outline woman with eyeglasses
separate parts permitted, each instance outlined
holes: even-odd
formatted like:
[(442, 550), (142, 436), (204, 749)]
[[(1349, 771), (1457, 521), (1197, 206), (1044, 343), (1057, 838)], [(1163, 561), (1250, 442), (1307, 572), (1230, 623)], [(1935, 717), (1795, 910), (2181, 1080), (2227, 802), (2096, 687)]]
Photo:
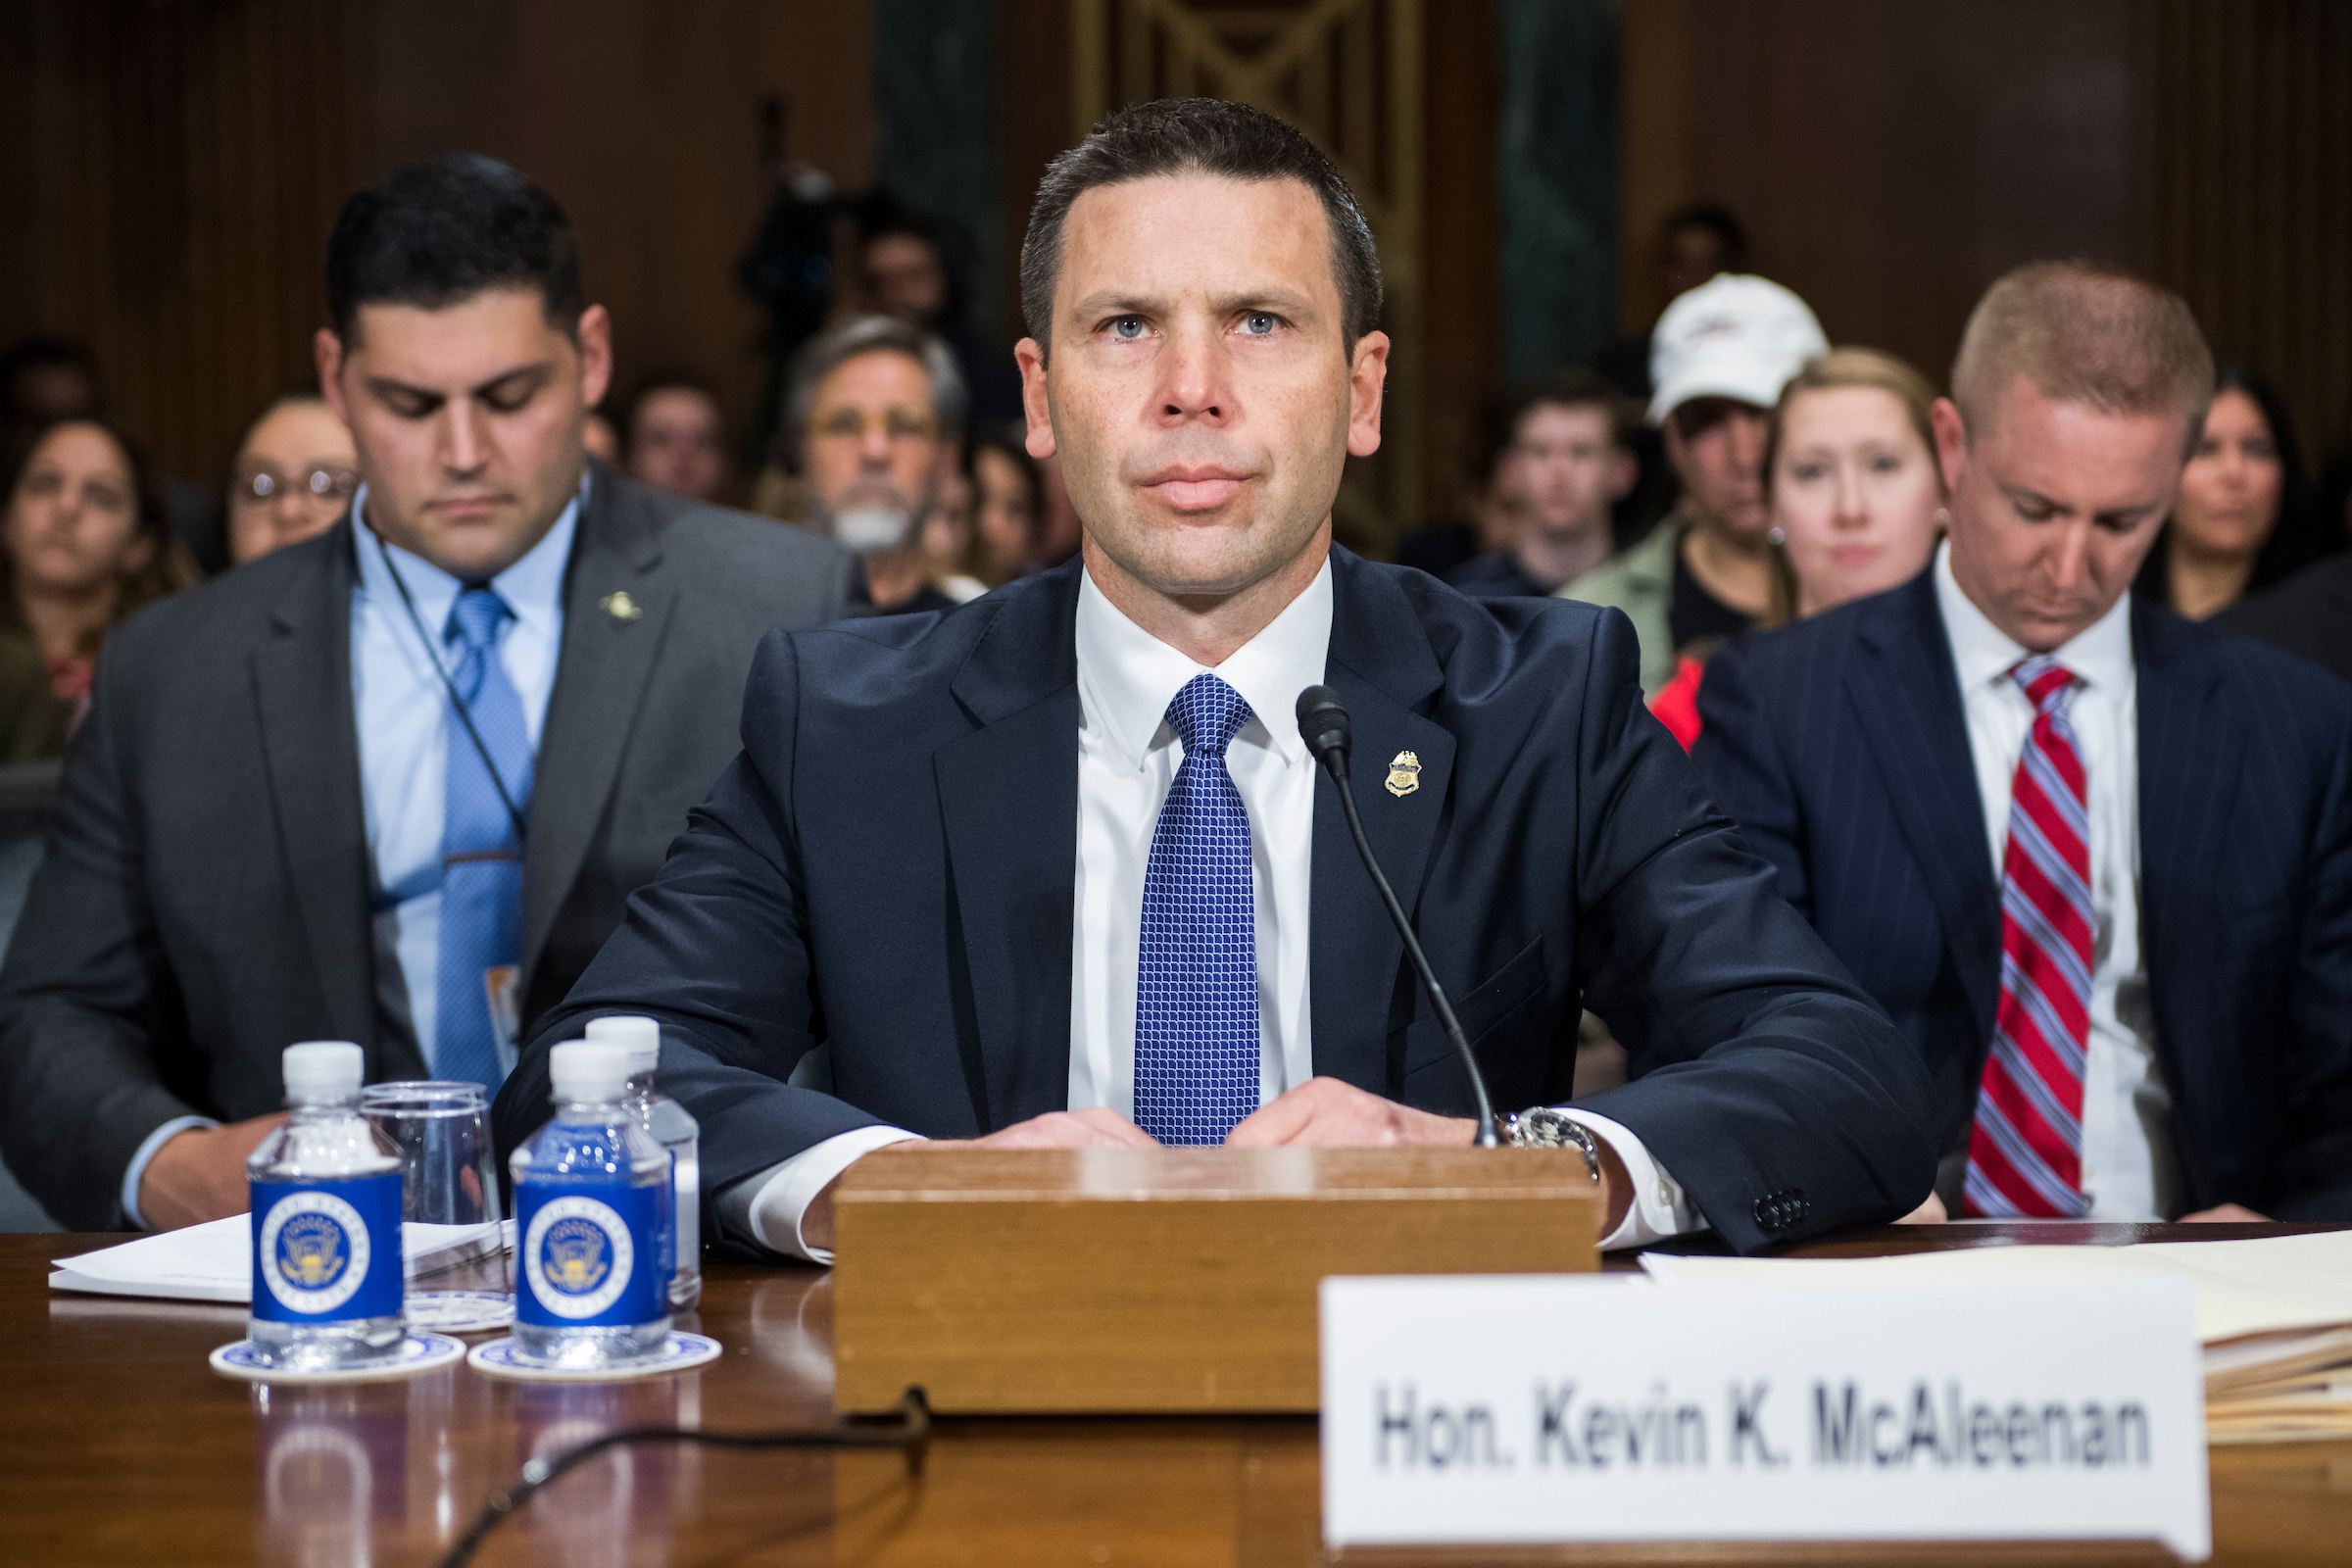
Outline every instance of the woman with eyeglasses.
[(103, 421), (77, 417), (56, 421), (24, 437), (9, 455), (0, 532), (0, 631), (28, 642), (46, 671), (53, 707), (47, 714), (18, 713), (18, 734), (0, 742), (0, 751), (24, 755), (26, 734), (41, 731), (39, 750), (57, 750), (87, 709), (90, 678), (101, 640), (134, 610), (195, 582), (197, 568), (172, 534), (149, 478), (128, 439)]
[(357, 489), (356, 453), (349, 431), (318, 397), (295, 394), (273, 402), (248, 431), (235, 459), (228, 494), (228, 542), (233, 562), (239, 565), (328, 529), (343, 514)]

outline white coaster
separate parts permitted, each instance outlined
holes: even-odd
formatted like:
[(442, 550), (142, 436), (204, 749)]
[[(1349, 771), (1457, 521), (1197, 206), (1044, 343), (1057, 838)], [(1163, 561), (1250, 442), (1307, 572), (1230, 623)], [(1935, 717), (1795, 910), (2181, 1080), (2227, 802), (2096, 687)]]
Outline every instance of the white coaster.
[(437, 1291), (414, 1293), (406, 1298), (404, 1313), (406, 1326), (411, 1333), (431, 1332), (458, 1334), (504, 1329), (513, 1323), (515, 1310), (514, 1296), (500, 1293), (475, 1291)]
[(661, 1353), (621, 1366), (583, 1368), (536, 1365), (521, 1358), (516, 1343), (510, 1336), (478, 1346), (467, 1354), (467, 1365), (489, 1376), (527, 1381), (598, 1382), (624, 1381), (670, 1374), (706, 1364), (721, 1356), (723, 1348), (713, 1339), (691, 1333), (672, 1333)]
[(293, 1370), (265, 1366), (255, 1359), (255, 1348), (249, 1340), (216, 1348), (208, 1358), (214, 1371), (245, 1381), (287, 1384), (372, 1381), (401, 1378), (454, 1364), (466, 1354), (465, 1343), (442, 1334), (409, 1334), (395, 1358), (366, 1366), (318, 1370)]

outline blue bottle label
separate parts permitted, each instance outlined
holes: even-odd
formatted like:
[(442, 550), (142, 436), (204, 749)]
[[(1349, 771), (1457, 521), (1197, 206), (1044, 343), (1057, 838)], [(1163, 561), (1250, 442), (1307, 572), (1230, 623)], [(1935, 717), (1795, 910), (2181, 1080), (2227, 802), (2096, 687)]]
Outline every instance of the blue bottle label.
[(253, 1252), (252, 1316), (268, 1321), (319, 1324), (397, 1316), (404, 1307), (404, 1269), (401, 1251), (402, 1175), (396, 1170), (348, 1180), (317, 1183), (251, 1182), (250, 1189)]
[(535, 1326), (564, 1327), (634, 1326), (667, 1314), (666, 1280), (661, 1275), (661, 1189), (611, 1184), (536, 1187), (526, 1183), (518, 1189), (518, 1221), (524, 1289), (517, 1296), (517, 1320)]

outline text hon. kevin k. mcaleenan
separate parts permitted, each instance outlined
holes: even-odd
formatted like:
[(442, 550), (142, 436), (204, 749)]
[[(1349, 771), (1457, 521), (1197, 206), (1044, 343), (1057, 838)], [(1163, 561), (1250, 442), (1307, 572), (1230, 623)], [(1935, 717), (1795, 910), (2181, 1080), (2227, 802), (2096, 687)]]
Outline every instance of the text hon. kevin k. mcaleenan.
[[(1123, 111), (1054, 164), (1041, 185), (1022, 257), (1029, 450), (1057, 457), (1086, 532), (1082, 559), (954, 611), (770, 636), (748, 683), (743, 751), (564, 1006), (550, 1015), (497, 1101), (498, 1139), (509, 1148), (548, 1115), (547, 1050), (601, 1013), (647, 1012), (662, 1022), (662, 1085), (701, 1120), (707, 1235), (822, 1260), (830, 1254), (833, 1182), (862, 1153), (912, 1137), (1025, 1148), (1177, 1143), (1374, 1145), (1470, 1142), (1468, 1088), (1291, 716), (1300, 690), (1327, 682), (1353, 712), (1356, 797), (1373, 846), (1412, 917), (1519, 1141), (1576, 1143), (1602, 1183), (1606, 1246), (1711, 1226), (1740, 1250), (1913, 1210), (1936, 1174), (1930, 1087), (1915, 1053), (1787, 904), (1640, 699), (1636, 638), (1622, 615), (1564, 601), (1473, 603), (1419, 572), (1368, 564), (1330, 542), (1345, 458), (1376, 450), (1386, 359), (1377, 255), (1356, 201), (1325, 157), (1278, 121), (1239, 106), (1191, 99)], [(1580, 1007), (1604, 1017), (1632, 1054), (1633, 1082), (1570, 1103)], [(830, 1048), (831, 1093), (786, 1082), (817, 1046)]]

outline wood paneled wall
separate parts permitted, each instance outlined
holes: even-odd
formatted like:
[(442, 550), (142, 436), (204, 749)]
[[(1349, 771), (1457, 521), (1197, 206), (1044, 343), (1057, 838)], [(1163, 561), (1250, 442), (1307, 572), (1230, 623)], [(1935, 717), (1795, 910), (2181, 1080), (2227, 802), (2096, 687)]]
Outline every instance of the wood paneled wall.
[(1660, 215), (1686, 199), (1723, 200), (1750, 226), (1757, 268), (1810, 302), (1833, 341), (1865, 343), (1900, 354), (1940, 382), (1967, 313), (1985, 285), (2014, 263), (2041, 255), (2084, 255), (2129, 262), (2139, 253), (2145, 202), (2133, 154), (2145, 141), (2129, 0), (1994, 0), (1888, 5), (1863, 0), (1631, 0), (1628, 13), (1627, 327), (1643, 330), (1661, 309), (1653, 245)]
[[(0, 210), (24, 219), (0, 248), (0, 342), (36, 327), (87, 337), (101, 355), (116, 411), (174, 475), (217, 481), (249, 416), (273, 395), (310, 382), (310, 332), (323, 320), (322, 247), (349, 192), (405, 160), (459, 147), (514, 161), (563, 199), (582, 235), (589, 291), (614, 314), (621, 386), (653, 364), (693, 368), (716, 383), (736, 419), (749, 410), (760, 315), (735, 284), (735, 268), (768, 194), (758, 146), (759, 102), (772, 92), (792, 102), (790, 151), (852, 186), (872, 177), (876, 155), (871, 0), (701, 0), (680, 7), (654, 0), (14, 0), (0, 8)], [(1494, 40), (1487, 0), (1459, 0), (1427, 42), (1429, 300), (1425, 334), (1430, 505), (1443, 506), (1469, 410), (1494, 377)], [(1007, 263), (1015, 256), (1039, 172), (1072, 136), (1068, 0), (1002, 0), (1000, 128)], [(1004, 320), (1019, 320), (1006, 266)]]
[(621, 387), (650, 365), (684, 366), (711, 379), (738, 419), (749, 408), (760, 313), (736, 285), (735, 269), (768, 197), (760, 145), (760, 103), (773, 93), (791, 101), (790, 152), (852, 184), (870, 177), (874, 154), (868, 0), (777, 4), (759, 0), (12, 0), (0, 9), (0, 210), (10, 213), (9, 243), (0, 247), (0, 341), (34, 328), (75, 333), (97, 346), (118, 413), (173, 474), (217, 480), (245, 422), (268, 397), (310, 380), (310, 332), (322, 321), (324, 238), (348, 193), (400, 163), (443, 149), (480, 150), (519, 165), (564, 201), (582, 236), (589, 291), (614, 315)]
[(2275, 377), (2293, 412), (2307, 461), (2319, 463), (2352, 439), (2352, 8), (2338, 0), (2164, 0), (2154, 11), (2155, 47), (2152, 270), (2187, 298), (2220, 355), (2248, 362)]
[[(566, 201), (586, 244), (590, 289), (615, 312), (624, 379), (657, 360), (699, 368), (744, 414), (760, 318), (733, 272), (767, 195), (757, 133), (764, 94), (792, 101), (792, 151), (855, 184), (874, 160), (871, 1), (661, 0), (10, 0), (0, 14), (0, 341), (36, 327), (82, 334), (100, 351), (118, 411), (175, 474), (216, 479), (244, 421), (268, 396), (307, 380), (325, 235), (345, 195), (401, 160), (452, 146), (515, 160)], [(1755, 227), (1762, 267), (1810, 298), (1834, 337), (1890, 347), (1940, 379), (1969, 305), (2001, 269), (2034, 255), (2092, 253), (2145, 269), (2184, 292), (2222, 353), (2249, 359), (2279, 378), (2315, 457), (2344, 437), (2352, 369), (2352, 6), (2319, 0), (1626, 0), (1626, 323), (1640, 330), (1655, 316), (1653, 225), (1678, 200), (1726, 199)], [(1430, 10), (1425, 52), (1428, 491), (1439, 502), (1462, 411), (1495, 376), (1494, 25), (1484, 0)], [(1015, 253), (1038, 171), (1070, 136), (1068, 0), (1001, 0), (1002, 152), (1007, 259)]]
[(1501, 227), (1496, 175), (1501, 87), (1497, 66), (1497, 23), (1491, 0), (1448, 0), (1424, 26), (1426, 93), (1422, 361), (1425, 379), (1420, 408), (1424, 421), (1423, 518), (1452, 515), (1460, 504), (1482, 407), (1502, 377), (1499, 245)]
[(220, 478), (242, 423), (274, 394), (311, 381), (310, 334), (323, 318), (323, 237), (357, 172), (368, 168), (370, 22), (365, 10), (289, 0), (208, 6), (27, 0), (0, 12), (0, 208), (11, 215), (9, 243), (0, 246), (0, 340), (39, 327), (89, 340), (103, 365), (113, 410), (172, 473)]
[(2323, 0), (1627, 0), (1626, 327), (1642, 331), (1660, 310), (1654, 243), (1659, 217), (1684, 200), (1722, 199), (1751, 225), (1758, 269), (1805, 296), (1834, 341), (1869, 343), (1900, 354), (1940, 384), (1970, 307), (2001, 270), (2039, 256), (2089, 256), (2135, 268), (2183, 292), (2221, 354), (2244, 358), (2279, 379), (2307, 449), (2323, 453), (2342, 438), (2352, 363), (2352, 7)]

